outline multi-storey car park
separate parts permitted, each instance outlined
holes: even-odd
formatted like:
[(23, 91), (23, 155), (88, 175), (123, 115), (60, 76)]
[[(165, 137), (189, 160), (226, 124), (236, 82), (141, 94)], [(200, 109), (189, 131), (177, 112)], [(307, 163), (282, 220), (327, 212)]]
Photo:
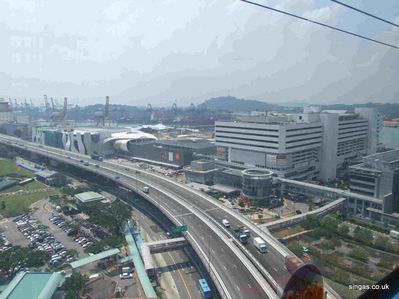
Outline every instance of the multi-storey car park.
[(262, 168), (272, 171), (281, 177), (304, 180), (309, 179), (320, 179), (324, 181), (336, 179), (337, 168), (349, 161), (362, 155), (375, 153), (378, 142), (378, 136), (381, 124), (380, 117), (377, 111), (371, 108), (356, 108), (354, 112), (338, 110), (328, 110), (322, 111), (314, 107), (305, 108), (304, 113), (298, 114), (270, 114), (242, 117), (236, 121), (215, 121), (215, 139), (217, 147), (217, 164), (239, 168)]

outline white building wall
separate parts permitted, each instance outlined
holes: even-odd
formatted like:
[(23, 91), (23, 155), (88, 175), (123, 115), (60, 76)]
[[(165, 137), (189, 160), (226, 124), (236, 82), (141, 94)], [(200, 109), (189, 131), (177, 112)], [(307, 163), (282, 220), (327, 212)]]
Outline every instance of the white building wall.
[(379, 112), (374, 108), (369, 108), (364, 107), (360, 108), (355, 108), (355, 112), (359, 114), (362, 118), (367, 119), (369, 124), (368, 130), (367, 147), (367, 154), (372, 154), (376, 153), (378, 142), (379, 144), (379, 134), (382, 127), (382, 118)]
[(336, 178), (337, 164), (337, 151), (338, 129), (338, 121), (339, 115), (330, 113), (321, 113), (320, 116), (323, 127), (322, 144), (321, 156), (320, 169), (320, 179), (326, 182), (332, 180)]

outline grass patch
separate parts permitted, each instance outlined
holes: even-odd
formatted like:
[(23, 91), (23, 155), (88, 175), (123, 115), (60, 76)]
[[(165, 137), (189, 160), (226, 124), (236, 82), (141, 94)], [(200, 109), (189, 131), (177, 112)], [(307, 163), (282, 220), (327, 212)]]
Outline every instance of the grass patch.
[(5, 159), (0, 159), (0, 176), (3, 176), (8, 174), (15, 173), (23, 177), (34, 177), (35, 175), (31, 172), (21, 167), (17, 166), (13, 160)]
[(351, 299), (355, 299), (359, 297), (357, 296), (360, 296), (362, 292), (358, 290), (349, 290), (349, 289), (348, 285), (344, 285), (324, 277), (324, 280), (339, 294), (344, 298)]
[(21, 190), (23, 191), (30, 190), (34, 190), (39, 189), (48, 188), (48, 186), (40, 182), (36, 181), (33, 181), (24, 185), (17, 185), (3, 190), (2, 193), (4, 193), (13, 192)]
[(301, 232), (305, 230), (303, 227), (299, 226), (294, 226), (294, 227), (287, 229), (281, 230), (277, 232), (273, 232), (273, 235), (277, 238), (281, 238), (294, 234)]
[(0, 208), (3, 204), (1, 203), (4, 202), (5, 208), (0, 210), (0, 213), (5, 217), (11, 217), (16, 216), (29, 211), (30, 205), (37, 201), (41, 199), (46, 198), (50, 195), (56, 194), (60, 194), (58, 190), (47, 190), (49, 191), (34, 192), (36, 193), (4, 196), (0, 197)]

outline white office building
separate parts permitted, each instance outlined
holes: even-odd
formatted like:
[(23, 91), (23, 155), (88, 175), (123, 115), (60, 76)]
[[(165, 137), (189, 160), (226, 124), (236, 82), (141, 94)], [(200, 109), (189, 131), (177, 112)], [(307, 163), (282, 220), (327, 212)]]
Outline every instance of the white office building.
[(316, 107), (305, 108), (304, 113), (296, 114), (279, 114), (257, 115), (242, 117), (236, 121), (225, 122), (225, 121), (215, 122), (215, 137), (217, 148), (217, 163), (223, 165), (239, 168), (264, 168), (275, 172), (278, 176), (301, 180), (320, 179), (324, 181), (335, 179), (338, 166), (363, 155), (375, 153), (378, 141), (378, 134), (381, 122), (379, 114), (372, 108), (361, 108), (351, 112), (339, 110), (331, 110), (321, 111)]

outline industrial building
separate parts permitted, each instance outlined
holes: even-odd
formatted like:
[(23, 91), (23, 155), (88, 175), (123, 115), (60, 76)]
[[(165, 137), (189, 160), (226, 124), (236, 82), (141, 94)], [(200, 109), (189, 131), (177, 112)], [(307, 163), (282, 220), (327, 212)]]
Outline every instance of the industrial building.
[(66, 182), (66, 177), (62, 174), (56, 171), (48, 170), (43, 170), (35, 172), (36, 178), (37, 181), (41, 182), (50, 186), (60, 187), (65, 186)]
[(85, 192), (77, 194), (74, 197), (78, 205), (86, 204), (96, 202), (104, 200), (105, 198), (104, 196), (96, 192), (88, 191), (90, 192)]
[(336, 177), (337, 169), (345, 163), (363, 155), (375, 153), (378, 142), (381, 119), (377, 111), (371, 108), (356, 108), (354, 112), (339, 110), (329, 110), (321, 111), (316, 107), (304, 108), (304, 113), (296, 114), (277, 114), (253, 115), (249, 117), (242, 117), (235, 121), (215, 121), (215, 139), (217, 148), (216, 159), (216, 164), (243, 169), (250, 168), (266, 169), (272, 171), (281, 177), (303, 180), (318, 179), (325, 181), (334, 180)]
[(365, 196), (372, 197), (381, 201), (380, 205), (374, 207), (367, 201), (355, 200), (349, 201), (349, 206), (354, 214), (359, 214), (364, 217), (368, 217), (379, 221), (388, 222), (399, 223), (399, 149), (370, 155), (363, 158), (363, 162), (349, 167), (350, 171), (350, 188), (351, 192), (357, 193)]

